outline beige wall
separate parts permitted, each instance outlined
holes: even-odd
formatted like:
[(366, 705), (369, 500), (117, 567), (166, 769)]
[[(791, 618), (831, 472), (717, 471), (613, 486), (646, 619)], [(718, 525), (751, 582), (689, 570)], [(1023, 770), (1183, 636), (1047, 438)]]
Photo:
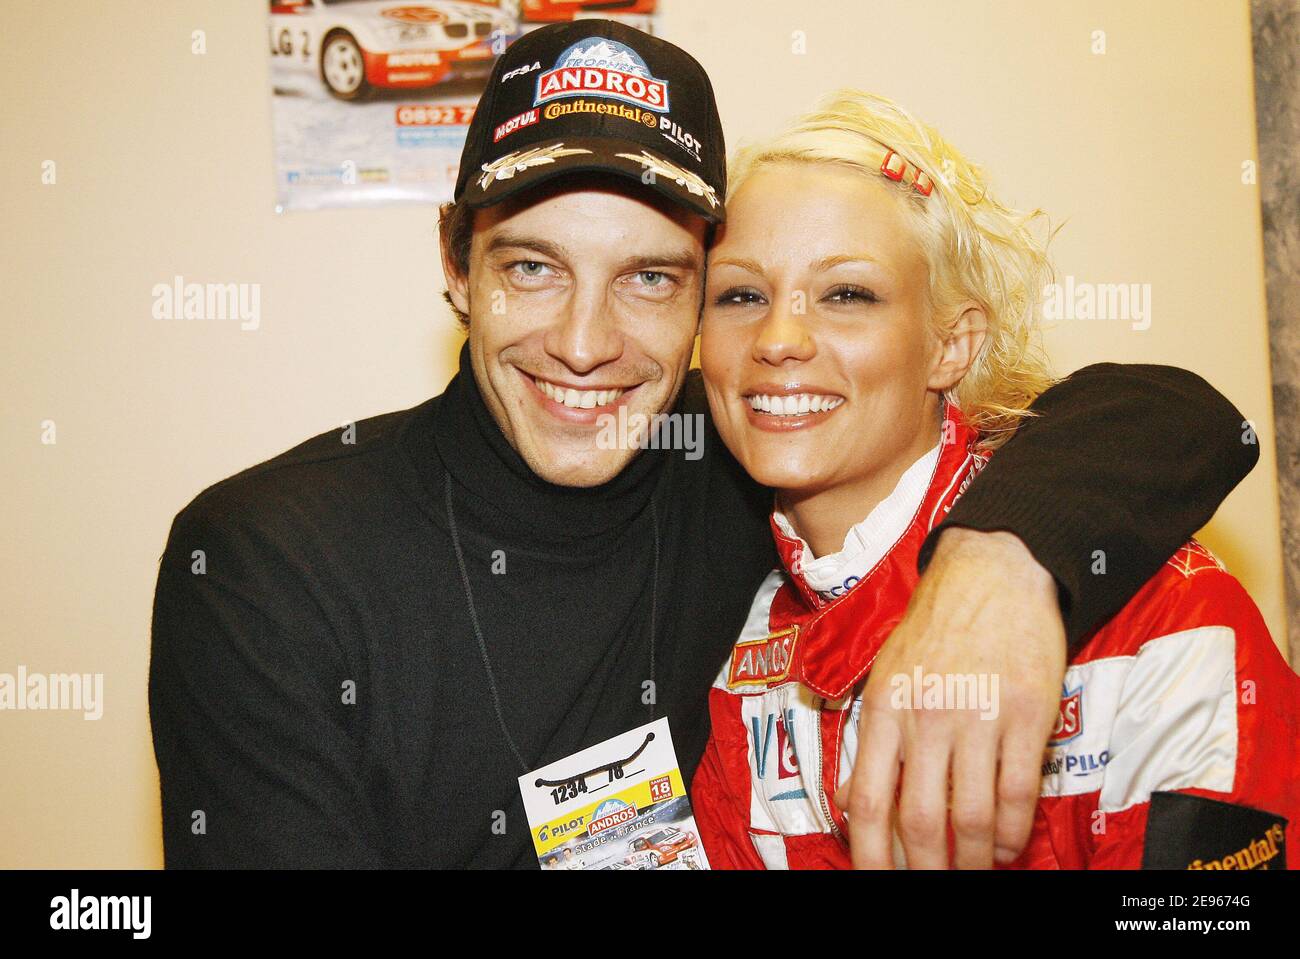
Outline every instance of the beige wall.
[[(4, 547), (0, 569), (0, 671), (103, 672), (107, 706), (98, 723), (67, 713), (0, 713), (0, 866), (150, 866), (160, 863), (156, 785), (145, 703), (150, 605), (156, 567), (172, 515), (202, 487), (312, 434), (363, 416), (416, 403), (442, 388), (459, 341), (442, 303), (431, 210), (416, 207), (274, 215), (263, 1), (58, 2), (8, 2), (3, 38), (0, 157), (4, 330), (0, 361)], [(1257, 189), (1241, 183), (1241, 164), (1255, 155), (1248, 18), (1245, 2), (938, 2), (664, 0), (663, 32), (697, 54), (713, 75), (732, 144), (771, 129), (834, 85), (855, 84), (900, 99), (985, 163), (1010, 201), (1040, 205), (1068, 223), (1055, 248), (1059, 271), (1088, 281), (1151, 283), (1154, 309), (1152, 328), (1138, 333), (1123, 322), (1062, 322), (1048, 338), (1061, 372), (1101, 359), (1175, 363), (1201, 372), (1255, 420), (1264, 447), (1260, 466), (1225, 506), (1204, 536), (1249, 586), (1276, 635), (1284, 631)], [(159, 321), (150, 316), (151, 288), (179, 274), (190, 280), (262, 284), (262, 328), (244, 333), (234, 321)], [(207, 55), (190, 54), (190, 33), (207, 30)], [(41, 162), (57, 162), (57, 185), (40, 185)], [(1107, 54), (1089, 52), (1094, 29), (1107, 31)], [(40, 443), (44, 420), (56, 422), (57, 444)], [(791, 54), (795, 30), (806, 33), (807, 54)]]

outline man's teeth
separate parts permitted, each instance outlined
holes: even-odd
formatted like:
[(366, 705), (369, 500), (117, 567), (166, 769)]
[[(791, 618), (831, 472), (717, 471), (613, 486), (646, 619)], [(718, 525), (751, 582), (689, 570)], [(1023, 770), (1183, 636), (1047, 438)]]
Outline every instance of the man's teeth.
[(828, 412), (836, 408), (844, 402), (842, 397), (811, 394), (779, 395), (768, 395), (756, 394), (748, 397), (751, 408), (755, 411), (773, 415), (804, 415), (809, 413)]
[(624, 389), (594, 390), (582, 391), (555, 385), (542, 379), (535, 377), (535, 382), (538, 387), (548, 398), (569, 408), (591, 409), (608, 405), (616, 401), (623, 393)]

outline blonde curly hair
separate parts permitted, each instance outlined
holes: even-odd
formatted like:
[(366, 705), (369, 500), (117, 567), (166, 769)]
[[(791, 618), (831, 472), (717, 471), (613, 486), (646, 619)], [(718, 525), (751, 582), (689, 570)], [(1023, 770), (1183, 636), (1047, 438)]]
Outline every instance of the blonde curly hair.
[[(995, 449), (1012, 434), (1036, 397), (1052, 383), (1037, 321), (1043, 291), (1054, 275), (1045, 249), (1053, 234), (1044, 211), (1020, 212), (1003, 205), (991, 195), (985, 173), (925, 123), (888, 98), (848, 88), (832, 94), (814, 110), (771, 139), (737, 152), (729, 176), (731, 196), (758, 167), (775, 162), (829, 163), (861, 171), (892, 185), (906, 201), (929, 265), (929, 299), (936, 335), (944, 339), (950, 331), (943, 326), (957, 321), (956, 306), (970, 299), (980, 304), (989, 322), (984, 343), (966, 376), (945, 395), (981, 434), (981, 446)], [(888, 179), (881, 168), (892, 151), (895, 155)], [(898, 157), (912, 166), (900, 175)], [(1035, 233), (1041, 225), (1044, 235), (1041, 241)]]

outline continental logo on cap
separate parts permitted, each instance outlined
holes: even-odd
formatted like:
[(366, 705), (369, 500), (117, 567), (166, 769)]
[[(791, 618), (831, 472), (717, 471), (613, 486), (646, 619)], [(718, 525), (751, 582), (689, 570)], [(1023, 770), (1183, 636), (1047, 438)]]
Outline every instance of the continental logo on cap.
[[(616, 116), (652, 128), (659, 127), (659, 117), (656, 113), (620, 103), (612, 103), (582, 99), (572, 101), (552, 103), (542, 109), (542, 117), (547, 120), (553, 120), (566, 115), (585, 114)], [(533, 115), (538, 111), (534, 107)]]
[(667, 112), (669, 108), (669, 87), (667, 82), (652, 76), (643, 59), (630, 46), (604, 38), (594, 38), (574, 44), (562, 53), (555, 66), (538, 77), (534, 107), (560, 97), (592, 96), (620, 100), (658, 112)]
[(1282, 823), (1278, 822), (1268, 827), (1263, 835), (1226, 856), (1208, 860), (1196, 859), (1187, 866), (1187, 870), (1269, 870), (1275, 868), (1285, 868), (1285, 858), (1275, 866), (1272, 861), (1285, 851), (1285, 829)]
[(750, 685), (771, 685), (787, 678), (798, 638), (798, 626), (796, 625), (772, 633), (762, 639), (735, 644), (728, 676), (728, 688)]

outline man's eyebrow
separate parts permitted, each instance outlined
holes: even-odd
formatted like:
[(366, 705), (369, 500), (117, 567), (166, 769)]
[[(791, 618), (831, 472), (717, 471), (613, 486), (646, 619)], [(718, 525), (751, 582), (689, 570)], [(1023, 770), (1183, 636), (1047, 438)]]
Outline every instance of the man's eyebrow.
[(562, 260), (566, 258), (563, 248), (551, 241), (544, 238), (520, 234), (498, 233), (489, 240), (485, 253), (493, 253), (505, 249), (522, 249), (534, 251), (555, 260)]
[(643, 270), (656, 270), (666, 268), (674, 268), (684, 270), (702, 270), (704, 265), (702, 256), (689, 250), (679, 250), (660, 253), (640, 253), (630, 256), (621, 262), (616, 268), (618, 272), (633, 272)]

